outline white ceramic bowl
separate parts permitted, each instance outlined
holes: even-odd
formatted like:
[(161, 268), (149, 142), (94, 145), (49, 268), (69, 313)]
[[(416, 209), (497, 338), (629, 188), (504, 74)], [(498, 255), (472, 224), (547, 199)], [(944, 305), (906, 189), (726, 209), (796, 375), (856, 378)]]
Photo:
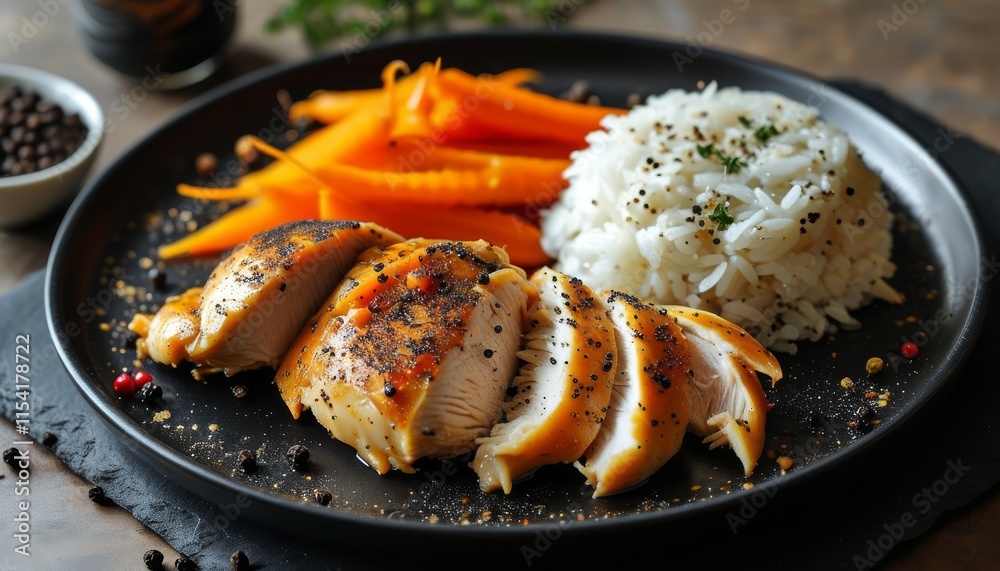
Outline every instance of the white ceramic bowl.
[(0, 63), (0, 89), (16, 85), (28, 90), (36, 91), (42, 98), (59, 104), (67, 114), (77, 113), (88, 130), (87, 137), (78, 149), (65, 160), (46, 169), (23, 175), (0, 177), (0, 227), (11, 227), (25, 224), (39, 219), (61, 204), (78, 191), (85, 176), (92, 166), (103, 138), (104, 117), (99, 105), (89, 93), (69, 80), (34, 68)]

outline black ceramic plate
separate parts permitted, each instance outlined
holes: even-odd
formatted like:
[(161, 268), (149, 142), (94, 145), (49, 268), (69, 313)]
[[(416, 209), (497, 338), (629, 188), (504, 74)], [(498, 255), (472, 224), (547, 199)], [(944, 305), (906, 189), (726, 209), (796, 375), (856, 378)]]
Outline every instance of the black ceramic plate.
[[(49, 324), (68, 371), (96, 412), (140, 455), (215, 504), (236, 498), (244, 514), (299, 533), (376, 543), (384, 530), (416, 537), (532, 537), (555, 522), (566, 524), (558, 533), (580, 533), (682, 522), (706, 510), (730, 509), (787, 485), (798, 485), (878, 444), (945, 387), (972, 346), (985, 310), (979, 234), (954, 180), (900, 128), (862, 104), (821, 82), (765, 64), (707, 51), (678, 69), (674, 58), (685, 46), (639, 39), (577, 34), (518, 33), (444, 37), (405, 42), (273, 68), (212, 92), (194, 102), (96, 178), (74, 204), (61, 229), (49, 264), (46, 295)], [(899, 270), (891, 283), (907, 296), (902, 307), (877, 303), (856, 313), (865, 327), (813, 343), (801, 343), (798, 355), (780, 355), (787, 377), (767, 394), (774, 407), (768, 417), (768, 453), (751, 479), (743, 478), (736, 456), (727, 450), (709, 451), (695, 439), (688, 440), (679, 455), (642, 487), (617, 496), (594, 500), (580, 475), (567, 465), (542, 469), (507, 496), (481, 493), (466, 461), (423, 462), (419, 474), (378, 476), (356, 459), (352, 448), (332, 440), (309, 416), (293, 422), (265, 372), (196, 383), (186, 371), (144, 363), (165, 391), (163, 409), (152, 409), (114, 394), (111, 380), (135, 359), (124, 326), (136, 310), (154, 310), (164, 298), (204, 279), (213, 262), (166, 264), (167, 290), (152, 290), (145, 274), (156, 247), (218, 214), (175, 194), (175, 183), (197, 181), (193, 158), (202, 151), (215, 152), (226, 166), (234, 140), (245, 133), (279, 137), (287, 128), (274, 95), (283, 88), (298, 100), (317, 88), (344, 89), (377, 86), (382, 65), (399, 57), (414, 65), (442, 55), (445, 64), (474, 72), (494, 72), (527, 65), (544, 73), (543, 89), (557, 94), (578, 79), (587, 79), (605, 104), (624, 105), (629, 93), (657, 93), (672, 88), (695, 89), (698, 81), (716, 80), (723, 86), (773, 90), (820, 108), (824, 118), (846, 130), (872, 166), (882, 173), (896, 218), (894, 258)], [(298, 442), (312, 452), (311, 470), (300, 474), (287, 469), (284, 450)], [(260, 469), (250, 476), (236, 469), (235, 453), (246, 448), (258, 451)], [(905, 339), (922, 345), (920, 357), (912, 362), (897, 356)], [(876, 355), (891, 365), (882, 374), (867, 376), (864, 362)], [(311, 499), (315, 488), (329, 488), (335, 499), (325, 508)], [(793, 457), (793, 467), (783, 474), (773, 456)], [(248, 387), (251, 396), (238, 401), (230, 389), (236, 384)], [(856, 381), (851, 391), (839, 385), (845, 375)], [(873, 410), (858, 424), (858, 410)], [(170, 418), (153, 420), (167, 410)]]

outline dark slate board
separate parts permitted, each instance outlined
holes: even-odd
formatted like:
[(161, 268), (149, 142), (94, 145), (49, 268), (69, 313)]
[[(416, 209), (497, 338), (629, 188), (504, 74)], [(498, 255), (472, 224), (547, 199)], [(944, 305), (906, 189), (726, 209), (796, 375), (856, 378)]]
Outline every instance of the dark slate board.
[[(47, 429), (60, 437), (53, 451), (76, 473), (105, 489), (110, 497), (180, 551), (191, 555), (203, 569), (228, 568), (228, 555), (239, 547), (252, 555), (256, 569), (365, 569), (433, 564), (438, 566), (471, 565), (482, 568), (560, 567), (573, 562), (589, 566), (646, 562), (674, 566), (687, 562), (710, 568), (726, 563), (782, 564), (797, 568), (865, 568), (884, 559), (891, 548), (922, 535), (944, 512), (964, 506), (1000, 480), (1000, 424), (995, 419), (1000, 387), (995, 377), (991, 350), (1000, 340), (1000, 309), (992, 302), (982, 338), (957, 382), (873, 451), (867, 451), (806, 485), (779, 490), (772, 497), (760, 496), (737, 512), (706, 514), (681, 530), (638, 527), (607, 538), (605, 545), (582, 544), (571, 537), (539, 538), (533, 546), (489, 542), (444, 546), (412, 545), (403, 537), (385, 537), (386, 548), (377, 553), (338, 543), (335, 537), (323, 545), (281, 534), (238, 516), (238, 498), (220, 498), (211, 503), (185, 491), (140, 460), (96, 418), (61, 367), (46, 330), (42, 297), (44, 274), (39, 271), (0, 299), (0, 327), (6, 348), (12, 346), (18, 333), (32, 336), (32, 436), (39, 439)], [(900, 124), (927, 148), (948, 146), (938, 159), (961, 179), (977, 212), (1000, 212), (1000, 155), (906, 107), (881, 92), (853, 83), (841, 82), (834, 85), (863, 100)], [(985, 226), (987, 264), (995, 265), (1000, 240), (1000, 225)], [(0, 387), (13, 384), (14, 351), (0, 351)], [(14, 391), (0, 391), (0, 412), (10, 420), (14, 412)], [(938, 502), (917, 496), (926, 488)], [(996, 301), (1000, 292), (999, 281), (991, 284)]]

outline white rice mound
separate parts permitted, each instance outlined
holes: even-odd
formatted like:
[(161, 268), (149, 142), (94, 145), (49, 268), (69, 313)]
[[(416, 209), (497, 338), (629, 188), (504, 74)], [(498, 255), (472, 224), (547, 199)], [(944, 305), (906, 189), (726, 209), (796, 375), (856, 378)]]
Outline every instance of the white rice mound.
[[(890, 259), (892, 217), (878, 177), (864, 163), (844, 132), (820, 120), (818, 110), (775, 93), (720, 89), (713, 83), (698, 93), (675, 90), (651, 98), (625, 115), (604, 118), (601, 130), (587, 136), (589, 147), (575, 153), (565, 175), (570, 184), (555, 204), (542, 214), (542, 245), (560, 271), (578, 277), (595, 289), (617, 289), (655, 303), (683, 305), (712, 311), (750, 331), (762, 343), (775, 351), (794, 352), (796, 340), (817, 340), (840, 327), (855, 328), (861, 324), (848, 313), (878, 298), (898, 304), (903, 298), (884, 281), (896, 271)], [(711, 144), (726, 158), (737, 157), (743, 164), (729, 172), (718, 155), (701, 156), (697, 147)], [(724, 231), (710, 216), (721, 203), (734, 220)], [(762, 141), (755, 133), (772, 124), (779, 134)]]

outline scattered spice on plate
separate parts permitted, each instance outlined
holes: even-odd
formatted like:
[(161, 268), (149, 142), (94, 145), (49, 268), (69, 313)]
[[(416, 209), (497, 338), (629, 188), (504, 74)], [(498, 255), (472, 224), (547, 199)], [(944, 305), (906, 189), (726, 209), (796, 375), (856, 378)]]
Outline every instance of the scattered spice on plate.
[(163, 398), (163, 392), (162, 388), (151, 382), (142, 385), (142, 386), (136, 394), (136, 398), (142, 403), (146, 405), (152, 405)]
[(316, 501), (321, 505), (325, 506), (329, 504), (332, 500), (332, 493), (328, 490), (324, 488), (319, 488), (314, 491), (314, 496)]
[(862, 405), (857, 411), (854, 419), (848, 425), (858, 434), (866, 434), (872, 430), (879, 422), (877, 418), (877, 413), (872, 409)]
[(129, 373), (123, 372), (113, 380), (113, 389), (116, 394), (120, 396), (130, 396), (134, 394), (136, 390), (136, 385), (134, 377)]
[(248, 474), (256, 471), (257, 467), (256, 456), (251, 450), (245, 449), (237, 453), (237, 462), (239, 467), (243, 472)]
[(876, 374), (880, 372), (884, 369), (884, 362), (881, 358), (877, 357), (872, 357), (867, 360), (865, 368), (868, 374)]
[(299, 444), (297, 444), (290, 447), (286, 453), (286, 457), (291, 468), (297, 471), (301, 471), (307, 469), (310, 454), (307, 448)]
[(840, 382), (840, 386), (845, 389), (851, 389), (854, 385), (854, 381), (849, 377), (843, 377)]
[(198, 174), (203, 177), (207, 177), (214, 173), (218, 168), (218, 158), (212, 153), (207, 152), (197, 155), (195, 162), (195, 167)]
[(794, 462), (793, 458), (786, 456), (780, 456), (776, 460), (780, 468), (784, 471), (789, 470), (792, 466)]
[(154, 290), (160, 291), (164, 289), (166, 285), (166, 273), (155, 267), (148, 270), (147, 276), (151, 286)]
[(238, 399), (243, 399), (247, 397), (249, 393), (248, 387), (241, 385), (237, 385), (232, 388), (232, 392), (234, 396)]

